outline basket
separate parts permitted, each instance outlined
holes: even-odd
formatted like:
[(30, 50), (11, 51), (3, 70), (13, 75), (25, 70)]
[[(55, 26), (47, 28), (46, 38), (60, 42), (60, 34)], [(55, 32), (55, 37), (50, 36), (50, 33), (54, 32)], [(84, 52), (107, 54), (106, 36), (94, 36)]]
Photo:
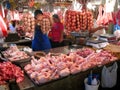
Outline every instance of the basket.
[(112, 44), (108, 45), (103, 49), (109, 51), (115, 56), (119, 59), (120, 59), (120, 46)]
[(46, 55), (44, 52), (38, 51), (36, 52), (34, 52), (34, 56), (37, 58), (40, 58)]
[(99, 84), (100, 86), (100, 82), (99, 80), (97, 85), (88, 85), (87, 81), (89, 80), (87, 79), (86, 77), (84, 81), (85, 85), (85, 90), (98, 90)]

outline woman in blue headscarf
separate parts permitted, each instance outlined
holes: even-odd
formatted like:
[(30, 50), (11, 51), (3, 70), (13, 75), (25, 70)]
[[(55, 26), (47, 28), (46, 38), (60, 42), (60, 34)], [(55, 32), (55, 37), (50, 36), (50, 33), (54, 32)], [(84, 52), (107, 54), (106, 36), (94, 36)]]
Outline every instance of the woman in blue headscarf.
[(114, 33), (116, 30), (120, 30), (120, 21), (118, 20), (115, 21), (117, 22), (114, 26)]
[(116, 20), (113, 21), (115, 21), (114, 25), (115, 23), (114, 28), (114, 33), (116, 30), (120, 30), (120, 8), (118, 11), (114, 13), (114, 17), (112, 17)]
[(41, 10), (37, 10), (34, 12), (35, 22), (36, 22), (35, 25), (34, 37), (32, 41), (32, 47), (33, 51), (47, 50), (51, 48), (51, 45), (48, 37), (45, 33), (44, 35), (43, 32), (42, 32), (40, 24), (38, 23), (40, 19), (41, 20), (43, 18), (43, 14)]

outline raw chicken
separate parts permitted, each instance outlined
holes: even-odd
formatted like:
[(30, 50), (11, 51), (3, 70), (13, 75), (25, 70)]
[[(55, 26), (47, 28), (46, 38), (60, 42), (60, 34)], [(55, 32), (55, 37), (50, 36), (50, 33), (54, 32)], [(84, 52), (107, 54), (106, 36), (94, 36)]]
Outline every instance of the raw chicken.
[(68, 76), (70, 73), (69, 69), (67, 68), (64, 69), (60, 71), (59, 70), (59, 75), (62, 77)]
[(97, 66), (103, 65), (110, 62), (111, 61), (116, 60), (116, 56), (115, 58), (110, 52), (102, 50), (100, 52), (96, 52), (93, 50), (89, 48), (81, 48), (83, 49), (79, 49), (73, 52), (71, 52), (67, 55), (63, 54), (59, 54), (57, 57), (57, 55), (53, 56), (50, 53), (44, 57), (39, 58), (41, 59), (36, 59), (33, 57), (32, 56), (31, 64), (26, 65), (24, 68), (28, 75), (30, 75), (30, 78), (36, 82), (37, 84), (41, 84), (49, 81), (52, 80), (58, 79), (58, 78), (67, 76), (71, 74), (75, 74), (80, 72), (83, 71), (84, 71)]

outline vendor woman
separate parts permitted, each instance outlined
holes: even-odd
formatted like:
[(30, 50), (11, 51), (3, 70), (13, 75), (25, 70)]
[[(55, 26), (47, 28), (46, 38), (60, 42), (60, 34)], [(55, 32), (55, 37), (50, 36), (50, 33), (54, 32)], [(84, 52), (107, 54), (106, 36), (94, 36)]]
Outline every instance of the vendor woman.
[(32, 41), (32, 47), (33, 51), (47, 50), (51, 48), (51, 45), (48, 37), (45, 33), (44, 35), (41, 29), (40, 23), (39, 22), (43, 17), (44, 16), (41, 10), (37, 10), (34, 12), (35, 22), (35, 26), (34, 37)]
[(51, 33), (51, 38), (50, 36), (52, 48), (60, 47), (62, 45), (63, 37), (63, 33), (64, 27), (60, 20), (59, 16), (56, 14), (55, 13), (52, 17), (54, 22), (52, 26)]

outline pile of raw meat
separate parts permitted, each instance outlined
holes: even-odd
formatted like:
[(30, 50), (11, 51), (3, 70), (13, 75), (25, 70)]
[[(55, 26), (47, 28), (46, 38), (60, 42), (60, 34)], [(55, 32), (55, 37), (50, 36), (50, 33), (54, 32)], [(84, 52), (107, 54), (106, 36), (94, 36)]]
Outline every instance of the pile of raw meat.
[(16, 79), (16, 83), (17, 81), (18, 83), (22, 81), (23, 81), (24, 77), (24, 74), (22, 70), (18, 67), (10, 62), (2, 62), (4, 63), (0, 63), (0, 85), (7, 83), (5, 82), (13, 79)]
[(91, 54), (94, 53), (94, 50), (89, 48), (81, 48), (83, 49), (79, 49), (75, 51), (76, 55), (77, 53), (78, 55), (83, 57), (84, 58), (85, 58)]
[(33, 34), (35, 26), (35, 21), (33, 16), (29, 13), (25, 13), (24, 15), (23, 13), (22, 22), (22, 26), (26, 35), (25, 36), (32, 38), (33, 36)]
[(71, 74), (75, 74), (79, 72), (84, 71), (91, 68), (96, 66), (105, 64), (111, 61), (116, 60), (116, 57), (115, 57), (110, 53), (107, 51), (101, 51), (97, 53), (93, 50), (88, 48), (85, 48), (81, 49), (83, 50), (79, 49), (77, 51), (69, 53), (69, 55), (61, 54), (60, 54), (57, 56), (52, 56), (50, 53), (44, 57), (39, 58), (41, 59), (34, 59), (36, 58), (32, 57), (31, 63), (26, 65), (24, 68), (25, 70), (32, 80), (34, 80), (36, 84), (41, 84), (55, 79), (59, 79), (58, 78), (67, 76)]
[(66, 11), (65, 20), (65, 25), (66, 29), (70, 32), (75, 31), (77, 31), (84, 30), (82, 31), (86, 30), (90, 30), (93, 26), (93, 17), (92, 12), (88, 11), (77, 12), (75, 11), (68, 10)]
[(107, 12), (106, 10), (106, 6), (104, 6), (100, 5), (99, 8), (99, 12), (97, 20), (97, 25), (107, 25), (112, 22), (113, 22), (113, 19), (112, 12)]
[(4, 56), (9, 60), (11, 61), (15, 61), (29, 58), (28, 54), (23, 51), (20, 51), (17, 46), (11, 46), (10, 48), (3, 52)]

